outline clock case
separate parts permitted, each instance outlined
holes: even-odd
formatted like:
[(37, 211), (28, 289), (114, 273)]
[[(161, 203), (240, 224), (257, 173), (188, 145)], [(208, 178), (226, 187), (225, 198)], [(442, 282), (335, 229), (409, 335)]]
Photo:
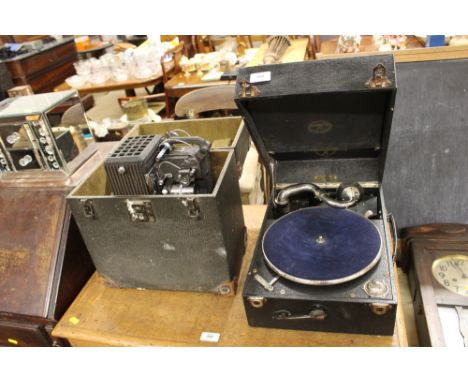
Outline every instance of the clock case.
[[(396, 77), (393, 56), (383, 55), (263, 66), (240, 69), (237, 79), (235, 99), (270, 177), (271, 194), (267, 209), (243, 290), (243, 299), (248, 322), (252, 326), (302, 330), (390, 335), (394, 333), (397, 302), (397, 296), (394, 279), (392, 242), (381, 185), (396, 93)], [(272, 201), (279, 190), (290, 184), (312, 182), (332, 192), (343, 182), (360, 182), (364, 189), (366, 196), (379, 212), (379, 218), (374, 220), (382, 236), (382, 258), (376, 266), (358, 279), (338, 285), (314, 286), (300, 284), (281, 278), (274, 284), (274, 290), (268, 291), (255, 279), (260, 275), (268, 282), (278, 276), (265, 264), (262, 248), (262, 239), (266, 230), (278, 216)], [(327, 314), (324, 320), (304, 319), (278, 320), (274, 314), (280, 311), (287, 311), (296, 316), (306, 315), (317, 306), (324, 308)], [(389, 291), (382, 297), (372, 297), (364, 291), (365, 284), (373, 280), (383, 280)], [(376, 70), (382, 66), (385, 71), (385, 87), (371, 86), (376, 78)], [(265, 82), (251, 83), (257, 77), (267, 78)], [(376, 306), (385, 306), (385, 313), (372, 308)], [(365, 205), (359, 205), (356, 210), (363, 214)]]
[(420, 346), (446, 346), (442, 324), (438, 312), (438, 306), (460, 306), (468, 308), (468, 298), (451, 292), (438, 283), (432, 275), (432, 264), (434, 260), (448, 255), (459, 254), (468, 256), (468, 225), (443, 223), (424, 225), (406, 228), (402, 232), (402, 248), (399, 262), (405, 272), (407, 272), (415, 316), (419, 342)]

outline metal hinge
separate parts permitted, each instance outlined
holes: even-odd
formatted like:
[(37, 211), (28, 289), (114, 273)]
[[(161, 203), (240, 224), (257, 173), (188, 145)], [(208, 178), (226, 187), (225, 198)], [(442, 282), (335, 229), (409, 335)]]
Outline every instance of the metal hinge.
[(155, 222), (155, 217), (151, 201), (147, 200), (126, 200), (127, 209), (129, 214), (130, 220), (133, 222)]
[(240, 83), (241, 87), (241, 91), (239, 92), (239, 96), (242, 97), (253, 97), (257, 96), (261, 93), (256, 86), (252, 85), (251, 83), (246, 80), (241, 80)]
[(372, 88), (385, 88), (391, 86), (392, 82), (388, 79), (385, 66), (384, 66), (381, 62), (374, 67), (372, 76), (365, 84), (367, 87)]
[(80, 202), (81, 206), (82, 205), (84, 212), (84, 216), (88, 218), (95, 218), (95, 212), (92, 200), (85, 199), (81, 199)]
[(197, 199), (192, 197), (187, 197), (189, 198), (184, 198), (182, 199), (182, 203), (186, 208), (187, 206), (188, 216), (191, 218), (196, 219), (200, 219), (201, 215), (200, 207), (199, 207)]

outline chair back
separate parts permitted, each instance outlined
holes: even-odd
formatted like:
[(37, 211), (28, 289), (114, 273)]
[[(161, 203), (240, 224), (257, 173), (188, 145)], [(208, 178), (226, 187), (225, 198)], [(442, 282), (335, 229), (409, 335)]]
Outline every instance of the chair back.
[(218, 86), (212, 86), (194, 90), (181, 97), (176, 104), (175, 111), (176, 116), (180, 117), (195, 118), (200, 113), (208, 111), (221, 110), (236, 110), (237, 106), (234, 101), (235, 91), (235, 85), (220, 85)]
[[(184, 51), (184, 43), (180, 42), (176, 47), (170, 49), (163, 54), (161, 58), (161, 64), (163, 75), (163, 83), (166, 83), (172, 76), (181, 72), (180, 61), (183, 55)], [(172, 57), (168, 62), (167, 57)]]

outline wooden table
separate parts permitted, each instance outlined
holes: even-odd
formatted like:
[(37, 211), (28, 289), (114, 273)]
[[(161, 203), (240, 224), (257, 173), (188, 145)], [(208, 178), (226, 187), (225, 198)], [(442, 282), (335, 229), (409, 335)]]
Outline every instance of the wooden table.
[(177, 74), (165, 83), (165, 91), (167, 96), (173, 98), (179, 98), (193, 90), (208, 87), (230, 84), (235, 84), (236, 80), (223, 81), (219, 80), (211, 81), (202, 81), (201, 77), (206, 74), (204, 72), (202, 76), (198, 76), (196, 72), (190, 73), (190, 77), (186, 77), (184, 73), (182, 72)]
[(382, 52), (378, 51), (378, 47), (374, 43), (372, 36), (362, 36), (360, 48), (360, 52), (356, 53), (348, 53), (342, 54), (336, 53), (337, 42), (337, 38), (331, 39), (326, 41), (321, 44), (321, 51), (315, 54), (317, 59), (324, 59), (335, 58), (352, 57), (365, 55), (386, 54), (393, 54), (395, 58), (395, 62), (405, 62), (428, 61), (447, 59), (453, 59), (468, 58), (468, 46), (445, 46), (441, 47), (425, 48), (423, 44), (414, 37), (410, 36), (407, 43), (407, 49)]
[[(162, 74), (145, 79), (139, 79), (131, 78), (125, 81), (118, 82), (111, 80), (99, 85), (87, 85), (76, 89), (81, 96), (86, 94), (103, 92), (107, 92), (115, 90), (126, 90), (127, 96), (134, 96), (134, 92), (130, 92), (134, 89), (137, 88), (147, 87), (156, 85), (162, 81)], [(56, 91), (62, 91), (67, 90), (72, 88), (66, 83), (62, 83), (53, 90)]]
[[(226, 297), (211, 294), (199, 293), (105, 288), (102, 278), (95, 273), (52, 332), (54, 336), (67, 338), (73, 346), (407, 346), (406, 333), (402, 312), (398, 308), (396, 328), (393, 336), (377, 336), (256, 328), (248, 326), (244, 310), (241, 293), (244, 281), (266, 208), (265, 206), (244, 205), (244, 214), (249, 238), (240, 278), (240, 284), (236, 296)], [(219, 342), (201, 342), (200, 337), (203, 332), (220, 333)]]
[(86, 49), (82, 50), (77, 50), (78, 56), (79, 54), (80, 59), (87, 59), (93, 57), (98, 58), (102, 55), (103, 55), (106, 49), (111, 47), (114, 45), (110, 42), (99, 42)]

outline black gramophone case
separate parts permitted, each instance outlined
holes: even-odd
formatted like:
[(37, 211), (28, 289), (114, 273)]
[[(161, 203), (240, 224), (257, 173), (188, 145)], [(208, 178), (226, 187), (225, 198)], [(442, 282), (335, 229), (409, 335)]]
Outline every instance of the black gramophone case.
[[(342, 182), (359, 182), (365, 192), (365, 200), (351, 209), (362, 215), (370, 208), (378, 212), (373, 221), (380, 233), (382, 241), (382, 255), (377, 265), (361, 277), (341, 284), (317, 286), (301, 284), (281, 278), (274, 282), (277, 275), (265, 263), (262, 248), (262, 238), (266, 229), (279, 217), (272, 200), (269, 204), (243, 291), (244, 304), (249, 324), (255, 326), (307, 330), (391, 335), (394, 330), (397, 299), (393, 271), (392, 237), (381, 186), (396, 91), (396, 79), (393, 55), (314, 61), (246, 68), (239, 71), (236, 88), (236, 102), (246, 121), (247, 126), (271, 178), (272, 190), (271, 200), (283, 187), (298, 183), (315, 183), (332, 194)], [(386, 288), (373, 288), (376, 281), (383, 283)]]

